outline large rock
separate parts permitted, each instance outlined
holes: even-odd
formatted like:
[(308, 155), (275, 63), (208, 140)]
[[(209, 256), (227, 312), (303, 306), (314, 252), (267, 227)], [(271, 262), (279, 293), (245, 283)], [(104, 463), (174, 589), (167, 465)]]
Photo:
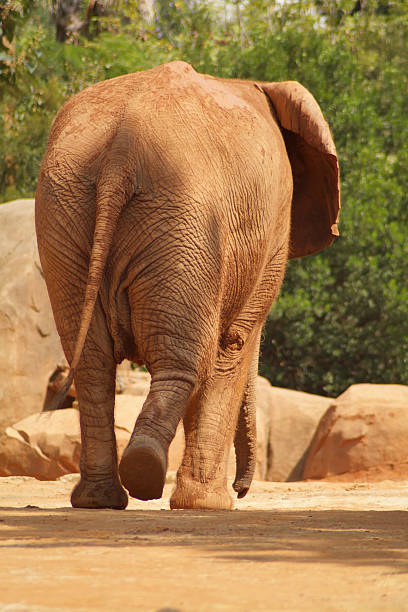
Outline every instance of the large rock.
[(408, 387), (400, 385), (358, 384), (352, 386), (336, 399), (321, 420), (308, 453), (303, 472), (303, 478), (323, 478), (340, 474), (359, 472), (377, 467), (398, 465), (408, 461)]
[[(81, 444), (79, 421), (79, 413), (75, 407), (49, 412), (43, 412), (27, 417), (13, 426), (7, 428), (0, 445), (0, 476), (20, 475), (31, 476), (41, 480), (53, 480), (65, 474), (79, 472), (79, 463)], [(122, 394), (116, 396), (115, 429), (119, 460), (128, 442), (138, 415), (144, 402), (144, 396)], [(177, 470), (182, 458), (184, 447), (184, 433), (180, 426), (170, 447), (168, 470)]]
[(332, 402), (330, 398), (282, 388), (274, 387), (265, 379), (258, 377), (257, 390), (258, 457), (257, 475), (260, 479), (272, 481), (293, 481), (301, 479), (305, 457), (307, 451), (312, 440), (318, 423)]
[(32, 476), (42, 480), (53, 480), (64, 474), (78, 472), (80, 450), (81, 444), (78, 411), (72, 408), (51, 412), (43, 412), (27, 417), (13, 426), (7, 428), (0, 447), (0, 476), (19, 475)]
[(34, 222), (34, 199), (11, 202), (0, 206), (0, 430), (30, 414), (41, 410), (48, 379), (57, 364), (63, 360), (63, 354), (53, 318), (38, 256)]

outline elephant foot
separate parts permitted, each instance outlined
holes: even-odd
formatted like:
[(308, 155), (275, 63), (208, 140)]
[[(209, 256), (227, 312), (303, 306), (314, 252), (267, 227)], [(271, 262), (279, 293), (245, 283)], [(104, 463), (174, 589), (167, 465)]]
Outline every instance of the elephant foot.
[(167, 460), (166, 455), (158, 441), (146, 435), (135, 435), (130, 441), (122, 456), (119, 467), (119, 472), (122, 483), (132, 497), (142, 500), (159, 499), (162, 495), (167, 469)]
[(110, 479), (95, 481), (91, 481), (81, 476), (81, 479), (72, 491), (71, 498), (71, 503), (74, 508), (79, 508), (100, 509), (104, 508), (119, 509), (125, 509), (128, 503), (128, 497), (125, 491), (117, 479)]
[(177, 482), (177, 486), (170, 500), (170, 509), (198, 509), (221, 510), (227, 510), (232, 509), (233, 505), (232, 499), (228, 492), (225, 481), (221, 484), (209, 483), (202, 483), (186, 477), (178, 477)]

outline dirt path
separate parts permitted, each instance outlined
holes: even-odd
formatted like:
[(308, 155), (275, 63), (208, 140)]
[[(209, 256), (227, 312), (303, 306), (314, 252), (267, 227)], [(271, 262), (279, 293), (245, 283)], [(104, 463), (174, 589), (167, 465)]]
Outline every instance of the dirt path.
[(168, 498), (173, 485), (167, 485), (164, 500), (146, 503), (133, 500), (125, 512), (73, 510), (69, 506), (69, 493), (77, 477), (72, 475), (55, 482), (41, 482), (22, 477), (0, 479), (0, 611), (143, 610), (155, 612), (224, 611), (387, 611), (391, 612), (408, 611), (408, 482), (384, 482), (372, 484), (330, 483), (255, 483), (249, 495), (237, 504), (239, 509), (231, 512), (168, 511)]

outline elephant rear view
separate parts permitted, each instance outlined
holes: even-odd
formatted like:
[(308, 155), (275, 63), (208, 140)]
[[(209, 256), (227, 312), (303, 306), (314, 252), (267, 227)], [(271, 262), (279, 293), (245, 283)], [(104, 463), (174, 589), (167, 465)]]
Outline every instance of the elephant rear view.
[[(245, 496), (251, 482), (256, 460), (255, 391), (260, 335), (265, 318), (280, 289), (288, 259), (315, 253), (331, 244), (336, 235), (339, 206), (339, 177), (336, 153), (330, 131), (313, 96), (297, 82), (269, 83), (220, 79), (198, 73), (185, 62), (172, 62), (153, 69), (98, 83), (80, 92), (63, 106), (53, 124), (36, 191), (36, 224), (39, 252), (57, 327), (70, 370), (63, 393), (74, 379), (78, 397), (82, 438), (81, 479), (71, 495), (72, 506), (90, 508), (125, 508), (128, 494), (143, 500), (161, 497), (166, 474), (168, 449), (181, 418), (184, 422), (186, 449), (170, 504), (172, 508), (231, 508), (232, 502), (227, 489), (226, 464), (232, 442), (236, 448), (236, 476), (233, 486), (239, 497)], [(126, 358), (148, 368), (152, 385), (118, 469), (114, 424), (116, 365)]]

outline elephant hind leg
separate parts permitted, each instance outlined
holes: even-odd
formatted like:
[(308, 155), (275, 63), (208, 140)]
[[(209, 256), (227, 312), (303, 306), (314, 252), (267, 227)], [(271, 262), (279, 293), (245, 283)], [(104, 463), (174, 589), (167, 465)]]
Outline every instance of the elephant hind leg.
[[(255, 329), (251, 334), (239, 358), (231, 356), (221, 358), (214, 370), (213, 376), (205, 383), (184, 417), (184, 427), (186, 439), (186, 447), (182, 463), (177, 474), (177, 485), (170, 501), (171, 508), (198, 509), (231, 509), (232, 500), (227, 487), (227, 466), (234, 433), (237, 453), (237, 475), (234, 485), (239, 497), (243, 497), (249, 488), (252, 478), (256, 459), (255, 404), (252, 392), (255, 380), (259, 346), (259, 330)], [(250, 408), (250, 414), (245, 414), (249, 419), (248, 423), (242, 424), (238, 419), (245, 416), (243, 411)]]
[(119, 472), (122, 483), (132, 497), (143, 500), (159, 499), (162, 495), (167, 469), (168, 448), (175, 434), (179, 422), (188, 406), (194, 385), (188, 374), (169, 372), (165, 374), (159, 371), (157, 375), (153, 374), (150, 392), (147, 397), (142, 410), (136, 422), (134, 430), (128, 445), (123, 453), (119, 467)]
[(123, 484), (131, 496), (142, 500), (161, 498), (167, 469), (168, 449), (178, 426), (193, 399), (202, 379), (207, 375), (207, 369), (211, 368), (216, 355), (217, 340), (214, 321), (218, 318), (215, 298), (208, 303), (197, 300), (201, 294), (193, 291), (180, 300), (183, 289), (176, 280), (171, 283), (160, 268), (160, 276), (154, 277), (154, 268), (149, 271), (151, 277), (150, 286), (147, 273), (133, 284), (128, 290), (131, 307), (132, 327), (135, 343), (152, 376), (150, 390), (138, 417), (129, 443), (123, 454), (119, 467), (119, 473)]
[(192, 403), (184, 418), (184, 426), (186, 445), (183, 460), (177, 474), (177, 485), (170, 501), (170, 508), (175, 509), (231, 509), (232, 500), (227, 488), (227, 463), (239, 407), (244, 385), (238, 367), (233, 376), (217, 373), (204, 386), (198, 395), (196, 402)]
[(186, 439), (186, 447), (182, 463), (177, 474), (177, 485), (170, 501), (171, 509), (231, 509), (232, 500), (227, 488), (227, 463), (246, 381), (247, 368), (245, 363), (240, 363), (229, 373), (219, 371), (205, 384), (198, 397), (195, 405), (192, 404), (184, 418), (184, 427)]
[(158, 441), (151, 437), (143, 434), (138, 434), (133, 437), (124, 452), (119, 467), (119, 472), (122, 483), (132, 497), (144, 500), (157, 499), (161, 498), (165, 481), (167, 466), (167, 457), (162, 447)]
[[(78, 398), (81, 432), (81, 448), (80, 467), (81, 479), (72, 492), (71, 501), (73, 507), (84, 508), (101, 508), (124, 509), (127, 505), (128, 499), (125, 491), (120, 483), (118, 473), (116, 440), (114, 430), (114, 410), (116, 365), (113, 354), (112, 340), (107, 329), (104, 313), (99, 301), (96, 306), (81, 358), (75, 371), (75, 384)], [(65, 353), (69, 362), (72, 357), (76, 334), (66, 328), (62, 340)], [(67, 317), (66, 321), (75, 321), (75, 317)]]

